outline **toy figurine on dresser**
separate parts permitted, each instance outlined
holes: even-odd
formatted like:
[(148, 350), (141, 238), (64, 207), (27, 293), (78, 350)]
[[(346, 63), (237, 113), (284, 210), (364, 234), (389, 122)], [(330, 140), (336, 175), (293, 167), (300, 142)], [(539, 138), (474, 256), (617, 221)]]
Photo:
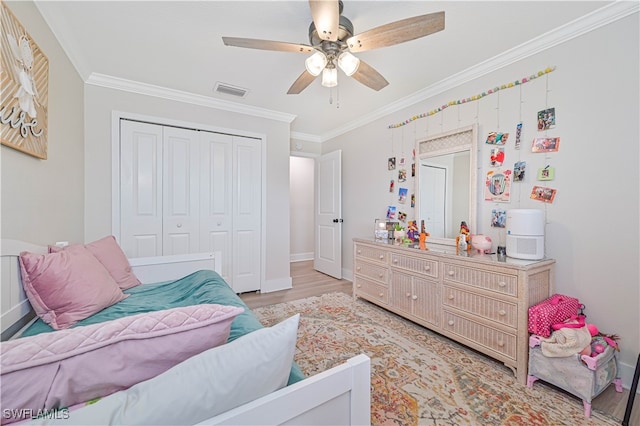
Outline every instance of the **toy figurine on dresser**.
[(426, 240), (429, 235), (430, 235), (425, 229), (424, 220), (422, 220), (421, 223), (421, 232), (419, 238), (419, 246), (420, 250), (429, 250), (426, 246)]
[(465, 251), (468, 253), (471, 249), (471, 241), (470, 232), (468, 227), (465, 221), (461, 221), (460, 230), (459, 234), (456, 238), (456, 253), (458, 254)]
[(417, 223), (414, 219), (413, 221), (409, 221), (407, 227), (407, 238), (414, 242), (419, 241), (419, 234), (418, 230)]

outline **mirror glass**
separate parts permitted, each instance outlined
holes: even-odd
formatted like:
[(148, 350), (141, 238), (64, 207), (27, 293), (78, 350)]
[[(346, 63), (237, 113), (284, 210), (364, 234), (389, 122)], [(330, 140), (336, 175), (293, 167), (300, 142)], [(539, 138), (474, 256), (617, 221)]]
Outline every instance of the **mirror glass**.
[(418, 226), (424, 221), (425, 229), (430, 235), (428, 241), (441, 244), (455, 245), (455, 238), (459, 233), (461, 221), (466, 222), (472, 232), (476, 231), (476, 184), (477, 178), (476, 155), (477, 151), (475, 125), (431, 137), (425, 140), (417, 141), (416, 146), (417, 157), (416, 178), (416, 218)]

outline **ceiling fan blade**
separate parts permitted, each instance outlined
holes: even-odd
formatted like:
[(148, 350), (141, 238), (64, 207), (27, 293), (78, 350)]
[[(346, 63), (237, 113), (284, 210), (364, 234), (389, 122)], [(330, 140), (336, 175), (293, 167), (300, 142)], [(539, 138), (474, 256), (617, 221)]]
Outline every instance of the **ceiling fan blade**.
[(339, 19), (340, 13), (338, 0), (309, 0), (310, 9), (314, 24), (318, 35), (322, 40), (337, 41), (339, 25)]
[(391, 46), (426, 36), (434, 33), (443, 30), (445, 26), (445, 11), (413, 17), (383, 25), (353, 36), (346, 40), (348, 47), (351, 52), (360, 52), (373, 49)]
[(266, 50), (299, 53), (311, 53), (315, 51), (313, 47), (308, 45), (291, 43), (258, 39), (241, 38), (231, 37), (222, 37), (224, 44), (230, 46)]
[(286, 94), (298, 94), (306, 88), (314, 81), (316, 77), (312, 74), (305, 70), (297, 79), (292, 85)]
[(377, 71), (372, 67), (363, 61), (361, 59), (357, 71), (351, 76), (355, 79), (362, 84), (374, 90), (378, 91), (385, 87), (389, 84), (387, 80)]

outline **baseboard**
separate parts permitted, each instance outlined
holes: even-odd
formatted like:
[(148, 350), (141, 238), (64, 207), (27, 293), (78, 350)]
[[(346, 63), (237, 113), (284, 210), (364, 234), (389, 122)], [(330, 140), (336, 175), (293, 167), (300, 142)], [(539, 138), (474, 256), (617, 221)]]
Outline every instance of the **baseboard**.
[[(635, 371), (635, 365), (631, 365), (618, 361), (619, 372), (618, 376), (622, 379), (622, 385), (624, 389), (630, 390), (633, 378)], [(638, 395), (640, 394), (640, 386), (635, 393)]]
[(343, 268), (342, 271), (342, 279), (353, 282), (353, 272), (352, 270)]
[(306, 253), (301, 253), (291, 254), (290, 257), (290, 262), (296, 262), (312, 260), (314, 259), (314, 252), (308, 252)]

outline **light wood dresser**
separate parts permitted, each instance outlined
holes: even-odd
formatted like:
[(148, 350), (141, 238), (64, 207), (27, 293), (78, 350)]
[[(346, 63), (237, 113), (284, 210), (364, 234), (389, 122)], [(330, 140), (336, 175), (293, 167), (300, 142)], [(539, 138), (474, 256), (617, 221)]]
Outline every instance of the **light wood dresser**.
[(495, 255), (480, 255), (472, 253), (468, 256), (455, 255), (455, 247), (427, 245), (428, 251), (366, 239), (354, 239), (354, 255), (353, 288), (354, 296), (365, 299), (410, 320), (500, 361), (513, 370), (519, 382), (526, 386), (528, 354), (528, 308), (550, 296), (554, 288), (554, 260), (529, 261), (507, 258), (507, 262), (498, 262)]

